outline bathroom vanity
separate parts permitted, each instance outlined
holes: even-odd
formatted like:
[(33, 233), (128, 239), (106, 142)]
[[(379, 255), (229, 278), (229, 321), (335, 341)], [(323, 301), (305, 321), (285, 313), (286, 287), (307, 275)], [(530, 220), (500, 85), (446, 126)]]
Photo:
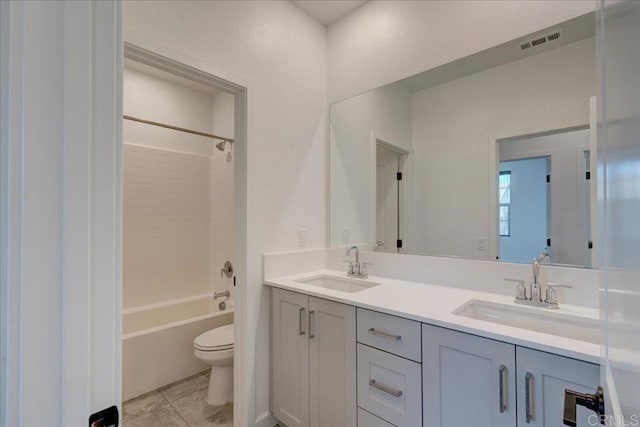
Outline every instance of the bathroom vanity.
[(328, 241), (332, 249), (265, 256), (264, 283), (271, 287), (271, 407), (273, 415), (288, 426), (389, 426), (460, 427), (562, 426), (565, 418), (579, 426), (595, 425), (594, 414), (578, 407), (575, 417), (565, 411), (565, 389), (593, 394), (600, 384), (600, 327), (598, 305), (598, 267), (597, 160), (595, 46), (592, 15), (588, 14), (334, 103), (330, 107), (329, 166), (330, 176)]
[[(562, 426), (565, 387), (591, 394), (599, 385), (599, 312), (594, 308), (561, 304), (557, 310), (517, 305), (511, 296), (376, 276), (365, 279), (349, 278), (343, 271), (323, 269), (280, 277), (265, 277), (265, 284), (271, 287), (271, 354), (272, 376), (271, 407), (273, 415), (288, 426), (393, 426), (456, 427), (467, 425), (510, 427), (517, 426)], [(590, 412), (578, 410), (578, 425), (588, 425)]]

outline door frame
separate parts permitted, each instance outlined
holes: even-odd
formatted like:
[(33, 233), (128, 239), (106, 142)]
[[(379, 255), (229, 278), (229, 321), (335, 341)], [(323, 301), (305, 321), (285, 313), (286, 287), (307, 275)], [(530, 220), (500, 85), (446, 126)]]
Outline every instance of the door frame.
[(243, 425), (255, 422), (255, 417), (251, 418), (249, 414), (255, 412), (249, 410), (251, 386), (253, 380), (250, 376), (253, 351), (252, 341), (248, 332), (247, 296), (247, 160), (248, 112), (248, 97), (249, 85), (238, 83), (201, 70), (129, 43), (124, 42), (124, 58), (129, 59), (160, 70), (230, 93), (234, 96), (234, 184), (235, 206), (235, 249), (234, 270), (237, 285), (235, 289), (234, 324), (234, 424)]
[(370, 212), (372, 212), (373, 218), (370, 228), (370, 237), (367, 244), (370, 245), (369, 250), (374, 250), (376, 240), (377, 228), (377, 148), (378, 144), (398, 154), (403, 170), (404, 191), (399, 194), (400, 203), (403, 208), (402, 219), (398, 218), (401, 222), (401, 234), (405, 235), (403, 242), (403, 251), (407, 252), (406, 240), (407, 230), (410, 230), (411, 210), (407, 203), (414, 198), (406, 196), (411, 193), (411, 162), (410, 151), (403, 147), (392, 142), (394, 139), (378, 131), (372, 130), (370, 136), (370, 175), (369, 179), (371, 199), (370, 200)]
[(122, 3), (92, 0), (83, 2), (2, 2), (0, 15), (2, 36), (0, 46), (1, 69), (0, 184), (0, 347), (2, 351), (0, 379), (0, 424), (15, 426), (39, 424), (44, 417), (59, 425), (87, 425), (89, 414), (121, 402), (121, 212), (120, 149), (122, 117)]

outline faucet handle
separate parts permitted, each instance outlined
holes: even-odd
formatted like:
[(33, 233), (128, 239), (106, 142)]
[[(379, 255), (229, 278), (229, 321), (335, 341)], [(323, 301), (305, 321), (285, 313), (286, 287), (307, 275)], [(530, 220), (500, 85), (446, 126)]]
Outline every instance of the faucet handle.
[(545, 302), (550, 305), (558, 307), (557, 293), (556, 288), (571, 288), (574, 286), (559, 284), (551, 282), (547, 283), (548, 289), (547, 287)]
[(363, 278), (367, 278), (368, 276), (367, 266), (374, 265), (373, 263), (365, 262), (361, 262), (360, 265), (360, 277)]
[(553, 289), (554, 288), (560, 287), (563, 288), (573, 288), (573, 286), (569, 285), (559, 284), (551, 282), (548, 282), (547, 285), (548, 287)]
[(349, 275), (353, 275), (354, 273), (354, 262), (350, 260), (344, 260), (341, 262), (347, 263), (349, 264), (348, 269), (348, 273)]
[(525, 280), (509, 278), (504, 278), (505, 281), (515, 282), (518, 283), (516, 291), (516, 300), (528, 300), (527, 295), (525, 283)]

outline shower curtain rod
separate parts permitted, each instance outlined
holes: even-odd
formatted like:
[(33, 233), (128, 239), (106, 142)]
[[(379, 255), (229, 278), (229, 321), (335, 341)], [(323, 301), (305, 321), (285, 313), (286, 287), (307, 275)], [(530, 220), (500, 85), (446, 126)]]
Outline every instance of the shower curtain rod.
[(234, 143), (234, 139), (224, 137), (216, 135), (184, 128), (175, 126), (153, 121), (138, 118), (133, 116), (123, 115), (123, 119), (142, 123), (165, 128), (184, 132), (197, 135), (211, 138), (221, 140), (227, 142)]

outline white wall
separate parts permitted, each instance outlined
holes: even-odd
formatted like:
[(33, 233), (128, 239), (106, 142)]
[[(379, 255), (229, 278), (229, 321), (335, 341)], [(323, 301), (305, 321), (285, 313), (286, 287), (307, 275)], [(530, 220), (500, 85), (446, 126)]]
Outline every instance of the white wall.
[(591, 0), (525, 1), (444, 1), (371, 1), (330, 26), (328, 35), (329, 101), (335, 102), (447, 63), (592, 11), (595, 3)]
[[(376, 147), (372, 142), (372, 131), (379, 138), (407, 150), (411, 149), (411, 94), (402, 84), (396, 83), (363, 94), (331, 106), (330, 152), (331, 162), (331, 190), (330, 211), (331, 235), (330, 240), (332, 245), (363, 244), (371, 248), (376, 239), (376, 207), (374, 202), (376, 188), (375, 183)], [(348, 228), (349, 242), (344, 241), (342, 231)]]
[[(414, 178), (416, 183), (414, 195), (415, 239), (416, 252), (488, 259), (495, 258), (494, 238), (491, 234), (490, 201), (488, 195), (490, 179), (490, 158), (489, 144), (491, 139), (517, 136), (587, 124), (589, 120), (589, 97), (595, 93), (595, 62), (594, 39), (590, 38), (424, 90), (413, 94), (413, 132)], [(477, 237), (486, 238), (487, 250), (477, 250)]]
[(298, 228), (307, 228), (308, 247), (324, 247), (326, 243), (326, 184), (327, 180), (326, 125), (326, 29), (288, 1), (166, 2), (131, 1), (124, 4), (124, 35), (126, 41), (215, 75), (219, 75), (248, 87), (249, 110), (248, 173), (248, 280), (238, 286), (247, 286), (249, 342), (255, 342), (256, 365), (254, 374), (255, 406), (239, 410), (242, 417), (263, 417), (268, 410), (268, 296), (261, 283), (261, 253), (298, 248)]
[[(213, 132), (213, 95), (167, 79), (130, 68), (125, 68), (123, 80), (123, 100), (124, 114), (139, 118), (205, 132)], [(132, 121), (124, 120), (123, 125), (123, 142), (160, 149), (207, 156), (212, 154), (213, 146), (210, 139), (195, 135)]]

